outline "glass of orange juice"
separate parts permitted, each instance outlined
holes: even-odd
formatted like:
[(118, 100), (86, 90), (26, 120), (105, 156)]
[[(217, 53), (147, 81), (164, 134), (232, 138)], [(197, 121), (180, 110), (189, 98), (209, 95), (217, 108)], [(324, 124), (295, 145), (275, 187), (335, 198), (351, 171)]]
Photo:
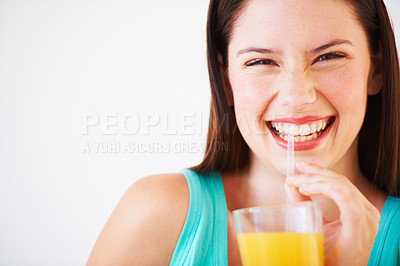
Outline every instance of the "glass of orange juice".
[(319, 201), (304, 201), (306, 202), (288, 203), (288, 204), (241, 209), (233, 211), (233, 217), (243, 266), (267, 265), (280, 266), (315, 266), (324, 265), (323, 237), (322, 230), (322, 213)]

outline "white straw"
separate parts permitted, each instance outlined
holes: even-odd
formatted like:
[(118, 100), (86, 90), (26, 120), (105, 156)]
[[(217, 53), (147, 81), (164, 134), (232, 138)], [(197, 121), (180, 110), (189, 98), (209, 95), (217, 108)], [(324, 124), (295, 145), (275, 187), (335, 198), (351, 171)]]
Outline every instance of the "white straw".
[(290, 134), (288, 135), (287, 154), (287, 176), (291, 176), (294, 175), (294, 167), (295, 169), (294, 160), (294, 136)]
[[(287, 172), (286, 175), (287, 177), (290, 176), (294, 175), (294, 170), (295, 166), (294, 159), (294, 136), (290, 134), (288, 135), (287, 148), (287, 155), (286, 168)], [(289, 203), (293, 202), (293, 199), (289, 188), (287, 184), (285, 182), (286, 198), (286, 202)]]
[[(294, 175), (295, 166), (294, 159), (294, 136), (290, 134), (288, 134), (287, 151), (287, 177), (290, 176)], [(289, 208), (286, 212), (286, 222), (285, 220), (286, 227), (286, 231), (293, 231), (292, 216), (290, 211)], [(294, 201), (290, 194), (291, 192), (289, 188), (285, 182), (286, 198), (287, 205), (288, 204)]]

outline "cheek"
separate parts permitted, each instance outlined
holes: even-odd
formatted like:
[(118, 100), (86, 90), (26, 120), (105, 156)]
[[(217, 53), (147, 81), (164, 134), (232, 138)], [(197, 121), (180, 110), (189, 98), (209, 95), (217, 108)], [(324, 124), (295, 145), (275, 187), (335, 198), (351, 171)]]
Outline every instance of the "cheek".
[(264, 120), (263, 116), (265, 112), (266, 107), (273, 97), (271, 94), (271, 90), (270, 86), (271, 82), (264, 77), (259, 77), (249, 76), (243, 73), (241, 74), (232, 75), (230, 82), (234, 98), (234, 108), (236, 116), (236, 121), (242, 135), (246, 140), (246, 142), (251, 143), (254, 141), (254, 133), (257, 135), (266, 133), (267, 129), (264, 125)]
[(338, 112), (342, 112), (352, 110), (352, 111), (364, 109), (367, 97), (367, 75), (365, 71), (356, 69), (353, 65), (334, 72), (316, 77), (316, 89), (322, 93), (332, 105), (336, 107)]
[(317, 85), (321, 90), (327, 100), (333, 107), (336, 111), (338, 116), (338, 127), (337, 136), (346, 136), (345, 140), (351, 140), (357, 136), (363, 123), (365, 114), (367, 98), (367, 77), (366, 73), (353, 67), (350, 69), (344, 69), (335, 73), (331, 73), (330, 75), (325, 75), (318, 80)]
[(231, 84), (232, 90), (234, 97), (234, 101), (235, 111), (238, 113), (250, 113), (254, 115), (262, 114), (266, 110), (264, 110), (273, 97), (273, 91), (271, 85), (273, 81), (268, 78), (253, 77), (246, 75), (232, 75)]

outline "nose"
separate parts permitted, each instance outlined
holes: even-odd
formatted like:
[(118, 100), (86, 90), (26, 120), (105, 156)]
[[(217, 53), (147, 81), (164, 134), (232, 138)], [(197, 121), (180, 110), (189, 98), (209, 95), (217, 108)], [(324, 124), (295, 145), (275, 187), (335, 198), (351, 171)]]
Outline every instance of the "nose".
[(297, 110), (301, 109), (310, 104), (315, 102), (317, 97), (314, 83), (307, 76), (305, 72), (299, 71), (289, 71), (281, 74), (281, 78), (278, 87), (277, 102), (282, 105), (289, 109)]

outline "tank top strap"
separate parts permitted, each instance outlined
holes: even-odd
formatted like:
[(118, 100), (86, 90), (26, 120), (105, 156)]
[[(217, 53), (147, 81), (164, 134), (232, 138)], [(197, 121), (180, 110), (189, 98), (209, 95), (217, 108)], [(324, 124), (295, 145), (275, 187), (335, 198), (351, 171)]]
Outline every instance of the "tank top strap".
[(186, 169), (182, 171), (188, 184), (190, 199), (188, 211), (185, 223), (171, 259), (170, 265), (227, 265), (227, 211), (226, 202), (221, 177), (218, 172), (214, 172), (203, 174), (199, 174), (192, 170)]
[(370, 266), (385, 266), (400, 265), (400, 198), (388, 196), (381, 213), (381, 218), (380, 218), (378, 231), (376, 235), (367, 265)]

